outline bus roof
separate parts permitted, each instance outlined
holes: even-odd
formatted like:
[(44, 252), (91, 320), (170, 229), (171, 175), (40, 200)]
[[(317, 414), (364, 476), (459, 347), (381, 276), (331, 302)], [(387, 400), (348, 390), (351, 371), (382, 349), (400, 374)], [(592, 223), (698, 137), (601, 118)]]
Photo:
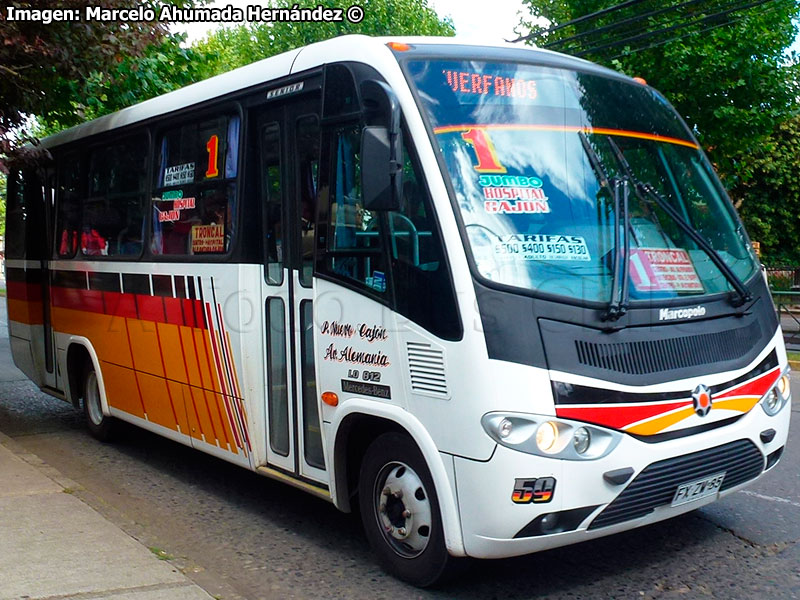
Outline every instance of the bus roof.
[(556, 59), (562, 66), (581, 69), (599, 70), (608, 75), (619, 77), (619, 73), (600, 67), (590, 62), (545, 50), (504, 43), (476, 42), (475, 38), (447, 37), (373, 37), (361, 35), (346, 35), (319, 42), (264, 59), (148, 100), (54, 134), (42, 140), (41, 147), (52, 148), (77, 140), (151, 119), (207, 101), (222, 97), (275, 79), (338, 60), (360, 61), (365, 56), (370, 56), (374, 60), (382, 54), (387, 58), (392, 55), (386, 43), (397, 42), (428, 47), (459, 46), (459, 53), (465, 55), (475, 48), (492, 49), (492, 54), (501, 53), (531, 60), (534, 55), (540, 58)]

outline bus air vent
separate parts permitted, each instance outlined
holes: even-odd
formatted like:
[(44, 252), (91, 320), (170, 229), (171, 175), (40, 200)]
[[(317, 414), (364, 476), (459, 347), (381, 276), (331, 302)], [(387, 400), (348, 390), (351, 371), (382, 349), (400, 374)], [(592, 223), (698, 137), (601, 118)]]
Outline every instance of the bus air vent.
[(443, 349), (436, 347), (429, 343), (408, 341), (407, 348), (409, 369), (412, 391), (421, 394), (441, 398), (449, 398), (449, 392), (446, 379), (445, 358)]
[(578, 363), (592, 367), (635, 375), (648, 374), (709, 364), (741, 358), (751, 350), (754, 341), (760, 338), (761, 332), (758, 321), (753, 321), (749, 325), (739, 328), (694, 335), (657, 339), (611, 343), (605, 343), (575, 339)]
[(590, 524), (589, 530), (613, 525), (646, 516), (658, 507), (669, 506), (679, 485), (723, 472), (725, 473), (720, 490), (725, 491), (755, 478), (762, 472), (765, 463), (763, 454), (751, 441), (744, 439), (689, 454), (656, 462), (646, 467)]

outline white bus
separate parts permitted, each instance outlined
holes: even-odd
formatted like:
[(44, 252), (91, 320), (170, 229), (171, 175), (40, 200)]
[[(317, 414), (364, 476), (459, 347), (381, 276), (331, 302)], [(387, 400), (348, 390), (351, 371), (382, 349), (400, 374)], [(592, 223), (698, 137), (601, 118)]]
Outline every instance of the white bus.
[(16, 364), (45, 391), (84, 408), (90, 433), (105, 440), (120, 419), (315, 494), (345, 511), (360, 511), (369, 541), (384, 568), (403, 579), (424, 587), (441, 579), (458, 557), (504, 558), (595, 538), (679, 515), (741, 489), (778, 463), (787, 439), (790, 415), (786, 354), (768, 288), (740, 221), (693, 135), (662, 95), (647, 85), (582, 60), (541, 50), (467, 45), (456, 40), (425, 38), (394, 40), (347, 36), (293, 50), (70, 129), (44, 140), (51, 163), (13, 171), (9, 181), (7, 272), (11, 344)]

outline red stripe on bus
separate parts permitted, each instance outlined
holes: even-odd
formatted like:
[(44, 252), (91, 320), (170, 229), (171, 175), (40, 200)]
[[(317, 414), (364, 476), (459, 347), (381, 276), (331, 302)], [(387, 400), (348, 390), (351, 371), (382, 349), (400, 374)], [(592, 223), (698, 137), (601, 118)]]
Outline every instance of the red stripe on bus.
[(223, 401), (231, 430), (234, 436), (235, 442), (238, 448), (243, 448), (238, 429), (238, 424), (231, 413), (230, 398), (227, 379), (224, 370), (224, 366), (221, 362), (216, 329), (213, 327), (213, 323), (210, 304), (206, 302), (206, 311), (209, 327), (209, 333), (211, 340), (217, 372), (219, 379)]
[(194, 300), (194, 312), (196, 327), (202, 329), (207, 329), (208, 327), (205, 322), (203, 311), (203, 304), (201, 300)]
[(72, 288), (54, 287), (51, 292), (52, 304), (55, 307), (84, 311), (100, 313), (104, 313), (103, 292), (92, 290), (85, 290)]
[(189, 299), (181, 299), (183, 306), (183, 313), (184, 323), (186, 326), (194, 328), (196, 326), (195, 322), (195, 318), (193, 305), (194, 301)]
[(719, 400), (730, 397), (741, 396), (756, 396), (761, 397), (773, 386), (780, 376), (781, 372), (781, 367), (776, 367), (770, 371), (751, 381), (729, 390), (722, 394), (713, 396), (713, 400)]
[(693, 405), (690, 399), (671, 403), (654, 405), (648, 404), (637, 406), (621, 406), (612, 404), (608, 406), (558, 406), (556, 410), (557, 416), (589, 422), (614, 428), (621, 429), (637, 422), (664, 414), (673, 410)]
[(133, 294), (125, 294), (118, 292), (103, 292), (106, 313), (115, 316), (136, 319), (137, 314), (135, 298)]
[(166, 322), (175, 325), (184, 325), (183, 316), (181, 306), (181, 299), (173, 298), (165, 298), (163, 299), (166, 319)]
[(155, 322), (166, 322), (164, 310), (163, 298), (159, 296), (148, 296), (136, 294), (136, 302), (138, 307), (140, 319)]
[(29, 301), (42, 301), (42, 291), (41, 284), (12, 281), (6, 281), (6, 292), (9, 299)]

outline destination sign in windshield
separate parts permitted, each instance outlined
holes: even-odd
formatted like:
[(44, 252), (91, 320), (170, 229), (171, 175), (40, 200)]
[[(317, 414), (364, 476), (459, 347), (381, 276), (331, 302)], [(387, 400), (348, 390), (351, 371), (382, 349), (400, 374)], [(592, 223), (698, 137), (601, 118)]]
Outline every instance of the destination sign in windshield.
[(479, 73), (475, 72), (444, 69), (443, 73), (449, 86), (452, 91), (467, 94), (501, 96), (536, 100), (538, 93), (536, 80)]

